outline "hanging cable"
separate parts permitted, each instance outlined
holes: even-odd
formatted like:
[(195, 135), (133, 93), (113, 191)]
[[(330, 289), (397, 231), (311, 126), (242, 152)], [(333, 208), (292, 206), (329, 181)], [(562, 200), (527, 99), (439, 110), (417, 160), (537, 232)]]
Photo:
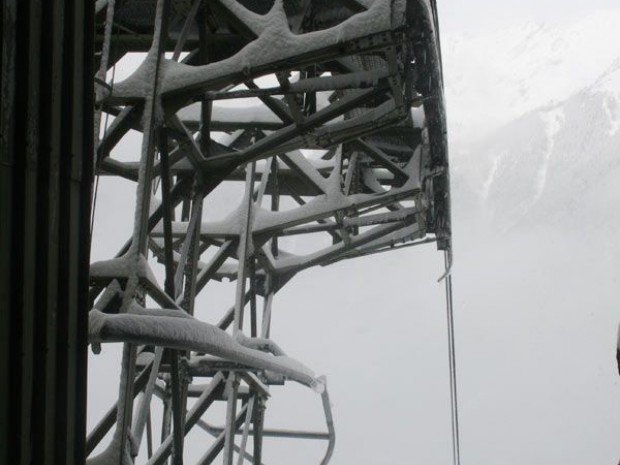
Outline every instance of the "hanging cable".
[[(95, 83), (107, 89), (110, 94), (113, 92), (116, 64), (115, 62), (112, 69), (111, 83), (107, 85), (106, 77), (112, 41), (113, 29), (113, 22), (115, 6), (115, 0), (109, 0), (106, 13), (106, 23), (104, 33), (104, 38), (100, 62), (100, 68), (95, 76)], [(90, 234), (92, 238), (94, 226), (95, 212), (99, 182), (100, 177), (97, 168), (96, 149), (94, 155), (95, 161), (94, 166), (96, 171), (95, 173), (95, 181), (94, 190), (92, 198), (90, 225)], [(102, 108), (95, 110), (94, 121), (94, 144), (96, 148), (99, 141)], [(108, 126), (109, 114), (107, 111), (104, 122), (104, 133)], [(99, 100), (103, 95), (99, 87), (96, 90), (96, 100)]]
[[(94, 226), (95, 212), (97, 200), (97, 197), (100, 175), (98, 171), (95, 174), (95, 183), (92, 201), (91, 210), (90, 233), (91, 237), (92, 237)], [(115, 72), (116, 68), (116, 64), (114, 64), (112, 70), (110, 88), (112, 91), (114, 84)], [(106, 112), (104, 123), (104, 133), (108, 127), (109, 118), (110, 114)], [(97, 127), (96, 131), (100, 130)]]
[(452, 257), (451, 250), (444, 251), (444, 257), (446, 272), (444, 276), (446, 293), (447, 324), (448, 330), (449, 366), (450, 376), (451, 414), (453, 461), (453, 465), (460, 465), (460, 440), (458, 410), (456, 371), (455, 340), (453, 310), (452, 283), (452, 277), (450, 272), (452, 264)]

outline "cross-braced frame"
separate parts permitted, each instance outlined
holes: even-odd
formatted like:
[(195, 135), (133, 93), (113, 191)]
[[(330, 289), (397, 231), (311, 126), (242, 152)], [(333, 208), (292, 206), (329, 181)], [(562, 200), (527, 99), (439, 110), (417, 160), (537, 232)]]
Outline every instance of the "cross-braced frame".
[[(124, 342), (118, 402), (87, 436), (90, 453), (110, 430), (112, 439), (104, 452), (88, 459), (91, 464), (182, 463), (185, 437), (192, 428), (200, 428), (213, 437), (198, 464), (207, 465), (222, 455), (224, 463), (263, 463), (263, 437), (274, 436), (326, 441), (325, 464), (334, 448), (335, 433), (324, 379), (285, 353), (270, 336), (273, 297), (297, 272), (318, 265), (432, 241), (445, 251), (450, 247), (448, 179), (442, 83), (435, 6), (425, 0), (208, 0), (98, 0), (98, 53), (96, 134), (105, 115), (113, 121), (103, 129), (97, 143), (96, 166), (98, 176), (116, 176), (137, 182), (133, 233), (115, 258), (91, 265), (90, 341), (96, 351), (101, 343)], [(272, 430), (264, 422), (264, 407), (272, 385), (281, 385), (290, 379), (321, 392), (326, 431), (318, 432)], [(200, 320), (196, 299), (209, 282), (235, 281), (235, 294), (228, 308), (209, 310), (215, 325)], [(136, 52), (146, 52), (134, 73), (121, 83), (105, 81), (110, 69), (123, 57)], [(117, 145), (132, 129), (142, 134), (142, 146), (131, 161), (117, 156)], [(236, 205), (215, 205), (204, 201), (223, 185), (235, 185), (240, 197)], [(204, 422), (203, 414), (219, 401), (227, 404), (223, 428)], [(153, 442), (151, 404), (159, 398), (163, 404), (161, 441)], [(227, 215), (218, 221), (205, 221), (205, 208), (226, 209)], [(147, 456), (138, 455), (143, 438), (147, 441)]]

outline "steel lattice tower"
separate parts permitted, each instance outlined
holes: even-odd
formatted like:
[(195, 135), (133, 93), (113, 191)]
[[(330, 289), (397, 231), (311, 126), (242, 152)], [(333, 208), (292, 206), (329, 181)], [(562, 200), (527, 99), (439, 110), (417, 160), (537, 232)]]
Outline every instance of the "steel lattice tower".
[[(96, 175), (121, 177), (136, 182), (134, 233), (114, 258), (90, 265), (89, 341), (96, 352), (101, 343), (124, 342), (118, 402), (88, 435), (87, 450), (89, 454), (111, 429), (113, 438), (103, 453), (89, 457), (89, 464), (182, 463), (185, 436), (192, 428), (205, 427), (201, 418), (215, 403), (226, 402), (224, 428), (206, 428), (213, 437), (198, 464), (207, 465), (222, 455), (224, 463), (262, 463), (262, 437), (269, 435), (326, 440), (325, 464), (332, 453), (335, 436), (325, 382), (300, 362), (290, 359), (270, 336), (271, 306), (278, 291), (299, 272), (310, 267), (436, 240), (439, 250), (450, 250), (449, 191), (442, 78), (435, 5), (428, 0), (98, 0), (96, 4), (96, 132)], [(326, 422), (325, 432), (273, 431), (264, 422), (264, 404), (272, 385), (295, 381), (321, 392)], [(195, 299), (209, 282), (235, 280), (236, 293), (228, 308), (220, 309), (216, 325), (201, 321)], [(120, 82), (110, 81), (110, 71), (119, 60), (136, 52), (146, 52), (132, 76)], [(210, 194), (225, 184), (241, 192), (239, 204), (212, 206)], [(118, 145), (132, 130), (141, 132), (142, 142), (131, 161), (118, 155)], [(151, 443), (151, 402), (163, 402), (162, 443)], [(220, 221), (205, 221), (204, 209), (226, 207), (228, 215)], [(137, 455), (144, 435), (148, 444), (148, 458)], [(106, 119), (113, 121), (99, 132), (99, 125)]]

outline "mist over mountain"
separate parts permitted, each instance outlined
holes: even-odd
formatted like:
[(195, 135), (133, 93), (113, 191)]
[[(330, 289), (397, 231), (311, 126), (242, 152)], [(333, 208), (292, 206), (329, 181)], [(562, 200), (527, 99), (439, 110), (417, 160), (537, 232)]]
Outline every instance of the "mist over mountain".
[(594, 14), (575, 23), (556, 27), (528, 25), (478, 37), (449, 37), (445, 55), (446, 67), (446, 92), (448, 100), (455, 201), (454, 217), (465, 222), (472, 220), (485, 229), (501, 232), (544, 224), (591, 233), (612, 234), (620, 225), (620, 217), (614, 208), (620, 199), (620, 92), (620, 45), (620, 11)]
[(620, 213), (620, 10), (595, 13), (570, 23), (550, 25), (528, 24), (487, 33), (443, 37), (443, 51), (450, 147), (455, 255), (454, 276), (462, 431), (463, 463), (531, 464), (616, 464), (620, 455), (620, 385), (614, 357), (620, 311), (619, 241)]
[(599, 11), (573, 22), (552, 25), (546, 24), (528, 23), (477, 35), (471, 33), (454, 35), (445, 34), (442, 40), (442, 49), (446, 79), (446, 92), (451, 138), (460, 141), (473, 141), (491, 132), (528, 112), (547, 105), (564, 101), (572, 95), (591, 85), (620, 58), (620, 9), (608, 11)]

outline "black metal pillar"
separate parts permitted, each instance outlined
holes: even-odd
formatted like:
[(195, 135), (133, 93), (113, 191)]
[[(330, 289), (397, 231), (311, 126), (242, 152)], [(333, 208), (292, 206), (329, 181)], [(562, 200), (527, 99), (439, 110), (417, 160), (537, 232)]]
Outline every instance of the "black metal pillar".
[(3, 0), (1, 8), (2, 31), (0, 109), (0, 464), (82, 464), (84, 460), (84, 442), (86, 395), (87, 299), (90, 230), (89, 224), (92, 178), (93, 52), (93, 2), (77, 0)]

